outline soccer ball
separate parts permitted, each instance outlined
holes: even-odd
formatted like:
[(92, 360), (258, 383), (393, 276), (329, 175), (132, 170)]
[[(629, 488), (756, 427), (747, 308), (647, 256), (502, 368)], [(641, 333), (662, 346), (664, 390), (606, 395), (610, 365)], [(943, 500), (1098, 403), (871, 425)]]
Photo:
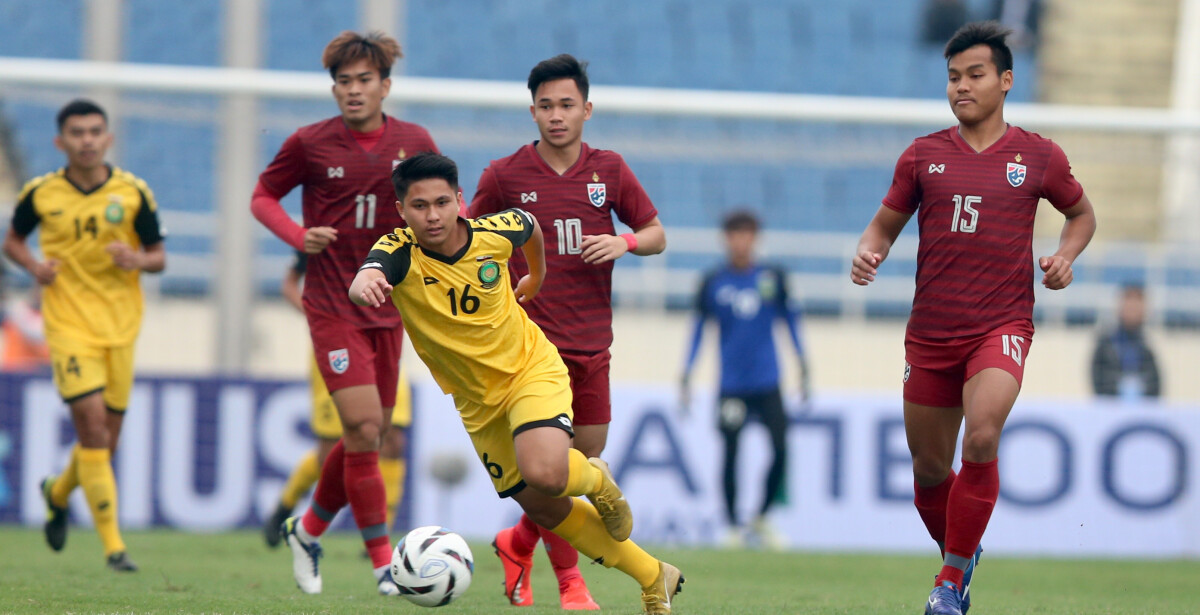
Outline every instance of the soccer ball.
[(411, 530), (396, 546), (393, 552), (391, 567), (392, 576), (403, 597), (417, 605), (431, 607), (444, 606), (465, 593), (471, 583), (473, 572), (473, 556), (467, 544), (461, 536), (445, 528), (437, 526), (426, 526)]

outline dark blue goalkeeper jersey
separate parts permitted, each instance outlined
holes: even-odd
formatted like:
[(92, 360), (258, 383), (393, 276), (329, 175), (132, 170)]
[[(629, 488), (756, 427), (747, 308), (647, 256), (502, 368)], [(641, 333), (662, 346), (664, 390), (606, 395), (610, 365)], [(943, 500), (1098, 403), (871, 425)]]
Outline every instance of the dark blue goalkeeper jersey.
[(690, 373), (699, 349), (706, 320), (713, 319), (718, 323), (720, 342), (720, 394), (724, 396), (743, 395), (778, 389), (780, 378), (775, 344), (772, 332), (775, 319), (783, 319), (787, 325), (792, 343), (798, 355), (804, 357), (799, 330), (800, 313), (789, 304), (785, 274), (781, 269), (757, 264), (740, 271), (726, 264), (707, 274), (697, 296), (695, 324), (684, 373)]

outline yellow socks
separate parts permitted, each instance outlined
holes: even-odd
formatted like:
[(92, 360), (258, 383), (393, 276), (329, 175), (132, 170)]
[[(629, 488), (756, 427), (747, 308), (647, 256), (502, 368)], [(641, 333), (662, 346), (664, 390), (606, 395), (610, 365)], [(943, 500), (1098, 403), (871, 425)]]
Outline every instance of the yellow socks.
[(106, 448), (101, 449), (79, 448), (77, 467), (79, 483), (83, 490), (92, 513), (94, 524), (104, 546), (105, 556), (125, 550), (125, 545), (121, 538), (118, 525), (117, 504), (117, 493), (114, 474), (112, 469), (110, 451)]
[(659, 573), (659, 561), (647, 553), (631, 540), (618, 542), (609, 535), (596, 509), (588, 501), (577, 498), (571, 498), (572, 508), (567, 517), (556, 527), (551, 530), (564, 539), (581, 553), (607, 567), (618, 569), (635, 579), (644, 588), (653, 583)]
[(51, 486), (51, 500), (54, 505), (66, 509), (70, 494), (79, 484), (79, 477), (77, 468), (79, 452), (81, 448), (79, 444), (75, 444), (68, 462), (66, 466)]
[(568, 448), (569, 468), (567, 487), (559, 496), (581, 496), (593, 493), (600, 487), (602, 476), (600, 470), (590, 464), (586, 456), (577, 449)]
[(392, 530), (399, 503), (402, 499), (406, 468), (406, 464), (403, 459), (387, 458), (381, 456), (378, 462), (385, 489), (385, 495), (387, 511), (386, 526), (388, 533)]
[(317, 460), (317, 454), (315, 450), (309, 450), (293, 469), (280, 496), (281, 504), (290, 509), (294, 508), (301, 497), (316, 483), (320, 476), (320, 466)]

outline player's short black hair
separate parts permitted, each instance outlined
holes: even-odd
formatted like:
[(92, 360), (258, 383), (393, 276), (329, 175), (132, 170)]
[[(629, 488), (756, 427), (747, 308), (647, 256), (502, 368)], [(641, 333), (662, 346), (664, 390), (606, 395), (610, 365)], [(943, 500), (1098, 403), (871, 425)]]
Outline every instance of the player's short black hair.
[(959, 28), (947, 43), (944, 52), (944, 56), (948, 62), (954, 56), (970, 48), (983, 43), (992, 49), (992, 60), (1000, 75), (1013, 69), (1013, 55), (1005, 39), (1012, 33), (1010, 29), (993, 20), (968, 23)]
[(107, 125), (107, 115), (103, 109), (98, 104), (88, 99), (82, 98), (78, 98), (69, 102), (59, 110), (56, 116), (56, 121), (59, 132), (61, 132), (67, 119), (73, 116), (82, 116), (95, 114), (99, 114)]
[(589, 90), (589, 82), (586, 70), (589, 63), (580, 61), (570, 54), (561, 54), (538, 63), (530, 72), (527, 83), (532, 97), (536, 97), (538, 87), (545, 82), (568, 78), (575, 82), (582, 96), (584, 101), (588, 100)]
[(725, 215), (722, 221), (722, 230), (727, 233), (737, 231), (746, 231), (757, 232), (760, 227), (760, 221), (756, 214), (747, 209), (740, 209), (731, 212)]
[(393, 169), (391, 176), (392, 183), (398, 200), (403, 201), (410, 186), (417, 181), (428, 179), (444, 179), (455, 191), (459, 190), (457, 166), (453, 160), (443, 155), (432, 152), (422, 152), (403, 161)]

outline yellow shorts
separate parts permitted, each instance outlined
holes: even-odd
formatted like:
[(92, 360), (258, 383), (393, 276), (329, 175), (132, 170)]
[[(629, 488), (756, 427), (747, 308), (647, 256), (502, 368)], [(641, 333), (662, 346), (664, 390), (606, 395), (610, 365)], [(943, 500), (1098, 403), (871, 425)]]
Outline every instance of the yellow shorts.
[[(343, 433), (342, 427), (336, 407), (327, 389), (314, 357), (311, 363), (310, 383), (312, 392), (312, 416), (310, 426), (313, 433), (316, 437), (324, 439), (339, 439)], [(401, 369), (399, 374), (396, 404), (393, 410), (391, 424), (400, 428), (406, 428), (411, 425), (412, 415), (412, 399), (411, 390), (405, 372)]]
[(101, 391), (105, 406), (116, 412), (124, 412), (128, 406), (133, 380), (133, 368), (134, 346), (107, 347), (94, 345), (67, 338), (48, 339), (54, 381), (60, 395), (67, 404)]
[(524, 488), (525, 484), (516, 464), (514, 437), (521, 432), (531, 428), (549, 426), (561, 428), (573, 436), (572, 396), (567, 372), (559, 360), (559, 370), (534, 370), (521, 374), (501, 403), (500, 407), (480, 405), (456, 398), (456, 406), (479, 458), (488, 472), (499, 496), (503, 498), (512, 496)]

